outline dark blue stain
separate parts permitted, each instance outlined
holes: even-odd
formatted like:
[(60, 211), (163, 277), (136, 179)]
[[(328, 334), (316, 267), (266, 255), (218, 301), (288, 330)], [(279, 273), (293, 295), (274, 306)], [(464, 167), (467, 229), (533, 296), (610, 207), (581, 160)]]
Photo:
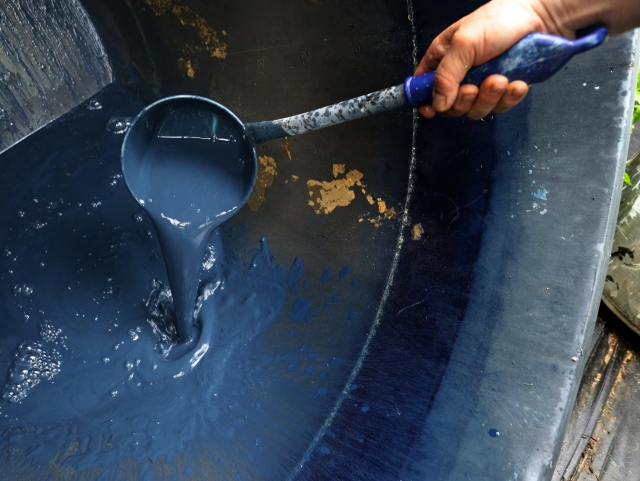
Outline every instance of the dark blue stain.
[(348, 318), (349, 320), (353, 320), (356, 319), (357, 315), (357, 312), (353, 311), (348, 314)]
[(319, 396), (324, 396), (328, 393), (328, 389), (326, 387), (322, 387), (317, 390), (318, 397)]
[(337, 295), (332, 296), (332, 299), (331, 299), (333, 303), (334, 303), (338, 302), (339, 298)]
[(349, 274), (350, 270), (350, 266), (345, 266), (339, 273), (339, 279), (343, 279)]
[(325, 371), (321, 371), (319, 374), (320, 379), (326, 379), (327, 376), (327, 372)]
[(338, 366), (342, 364), (342, 360), (334, 357), (329, 361), (329, 365), (332, 366)]
[(362, 407), (361, 410), (363, 413), (367, 413), (370, 409), (369, 406), (366, 405)]
[(294, 361), (295, 362), (291, 362), (287, 367), (287, 371), (292, 372), (296, 370), (298, 366), (298, 362)]
[(315, 370), (313, 366), (308, 366), (305, 370), (305, 374), (309, 374), (307, 375), (313, 374), (314, 370)]
[(319, 452), (326, 455), (331, 454), (331, 453), (330, 449), (326, 446), (325, 445), (321, 445), (319, 448)]
[(297, 292), (297, 284), (301, 277), (304, 269), (303, 265), (301, 261), (300, 257), (296, 257), (289, 271), (287, 278), (286, 285), (291, 289), (291, 293), (294, 294)]
[(491, 437), (498, 437), (500, 434), (498, 430), (494, 428), (493, 428), (489, 430), (488, 433)]
[(190, 467), (186, 467), (183, 472), (184, 475), (188, 477), (192, 476), (192, 468)]
[(320, 280), (322, 283), (326, 282), (330, 279), (331, 271), (330, 269), (326, 269), (322, 274), (320, 278)]
[(309, 281), (307, 280), (305, 280), (302, 285), (303, 288), (307, 288), (309, 284)]
[(290, 316), (291, 319), (296, 322), (300, 322), (304, 320), (311, 305), (311, 301), (303, 297), (297, 297), (294, 302), (291, 309)]
[(310, 321), (315, 313), (316, 313), (316, 310), (312, 308), (311, 308), (308, 314), (305, 319), (306, 321)]
[(307, 353), (307, 358), (312, 361), (316, 361), (318, 358), (318, 354), (316, 353), (309, 353), (308, 355)]
[(303, 455), (303, 460), (307, 462), (311, 460), (311, 458), (308, 453), (305, 452)]
[(355, 286), (357, 283), (357, 279), (354, 279), (351, 281), (351, 285)]

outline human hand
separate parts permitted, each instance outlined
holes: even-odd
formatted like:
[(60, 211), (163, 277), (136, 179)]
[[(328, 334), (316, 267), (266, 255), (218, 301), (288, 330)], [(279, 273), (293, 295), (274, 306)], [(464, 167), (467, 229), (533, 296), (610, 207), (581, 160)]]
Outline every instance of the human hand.
[(472, 85), (459, 85), (471, 67), (480, 65), (501, 54), (522, 38), (535, 31), (571, 37), (574, 32), (569, 29), (564, 29), (555, 24), (549, 13), (541, 4), (545, 0), (493, 0), (452, 25), (435, 38), (413, 75), (418, 75), (436, 70), (432, 104), (419, 107), (419, 112), (428, 119), (438, 114), (448, 117), (466, 115), (472, 119), (480, 119), (491, 112), (500, 113), (506, 112), (523, 100), (528, 91), (528, 85), (522, 81), (509, 82), (507, 78), (501, 75), (493, 75), (484, 80), (479, 87)]

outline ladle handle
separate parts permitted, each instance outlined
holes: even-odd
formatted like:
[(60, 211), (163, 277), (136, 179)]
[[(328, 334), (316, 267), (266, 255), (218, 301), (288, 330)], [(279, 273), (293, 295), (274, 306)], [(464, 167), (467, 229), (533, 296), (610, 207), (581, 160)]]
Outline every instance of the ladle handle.
[[(305, 113), (277, 120), (252, 123), (246, 125), (246, 134), (249, 140), (255, 144), (269, 140), (308, 132), (403, 106), (407, 104), (417, 107), (431, 102), (435, 71), (415, 77), (408, 77), (403, 84)], [(461, 83), (478, 85), (490, 75), (499, 74), (506, 76), (510, 81), (521, 80), (531, 84), (541, 82), (551, 77), (575, 55), (600, 45), (608, 35), (607, 28), (599, 26), (588, 29), (588, 33), (574, 40), (541, 33), (533, 33), (525, 37), (501, 55), (482, 65), (472, 68)]]
[[(603, 43), (608, 34), (606, 27), (599, 26), (588, 29), (588, 33), (574, 40), (570, 40), (562, 37), (540, 33), (533, 33), (526, 36), (501, 55), (484, 64), (470, 69), (460, 85), (471, 84), (478, 86), (488, 77), (495, 74), (505, 75), (510, 81), (521, 80), (529, 84), (544, 82), (553, 75), (575, 55), (595, 47)], [(420, 76), (407, 78), (404, 85), (404, 90), (408, 103), (414, 107), (431, 103), (435, 71)]]

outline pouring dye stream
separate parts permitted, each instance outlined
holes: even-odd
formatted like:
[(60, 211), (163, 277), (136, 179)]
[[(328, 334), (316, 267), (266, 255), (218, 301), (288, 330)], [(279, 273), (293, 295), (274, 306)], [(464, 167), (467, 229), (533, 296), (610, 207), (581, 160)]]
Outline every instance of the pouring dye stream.
[[(235, 417), (223, 422), (216, 399), (222, 397), (228, 412), (233, 412), (234, 398), (218, 392), (225, 374), (231, 378), (228, 393), (241, 392), (260, 368), (251, 349), (279, 315), (286, 297), (284, 283), (293, 289), (301, 278), (302, 264), (298, 258), (287, 274), (284, 266), (273, 266), (265, 239), (247, 269), (236, 257), (223, 255), (226, 249), (221, 224), (240, 209), (252, 191), (257, 171), (255, 144), (271, 139), (299, 134), (409, 104), (415, 106), (430, 102), (433, 73), (407, 80), (405, 84), (286, 119), (244, 125), (233, 113), (215, 102), (200, 97), (180, 96), (161, 100), (143, 110), (129, 126), (122, 148), (122, 171), (130, 191), (149, 216), (158, 235), (171, 290), (157, 282), (144, 304), (134, 298), (154, 332), (134, 328), (128, 331), (131, 342), (125, 345), (114, 333), (93, 333), (72, 324), (63, 331), (57, 325), (55, 314), (41, 322), (38, 339), (21, 341), (2, 398), (18, 406), (3, 403), (1, 430), (6, 434), (4, 444), (20, 454), (20, 463), (45, 464), (54, 459), (57, 469), (92, 470), (91, 478), (116, 478), (115, 464), (132, 456), (142, 479), (152, 468), (143, 460), (164, 457), (169, 464), (177, 452), (189, 452), (197, 440), (237, 438), (245, 421)], [(478, 84), (494, 72), (533, 83), (547, 79), (575, 54), (601, 44), (607, 33), (602, 27), (575, 41), (537, 34), (530, 35), (497, 59), (472, 70), (464, 83)], [(64, 357), (109, 342), (115, 348), (100, 360), (106, 369), (97, 373), (89, 365), (74, 364), (75, 372), (63, 372)], [(33, 291), (29, 284), (15, 284), (14, 293), (27, 300)], [(43, 395), (52, 401), (47, 409), (23, 401)], [(263, 452), (263, 439), (251, 433), (245, 442)], [(108, 289), (96, 302), (102, 316), (107, 310)], [(321, 402), (327, 391), (321, 386), (309, 402)], [(211, 260), (206, 269), (201, 266), (208, 248)], [(233, 353), (242, 352), (241, 361), (230, 363)], [(237, 477), (230, 463), (227, 477)], [(178, 427), (185, 432), (178, 438), (173, 433)], [(114, 329), (120, 321), (116, 305)], [(265, 476), (279, 476), (278, 472), (265, 471)], [(191, 476), (190, 467), (178, 475)], [(331, 360), (326, 365), (339, 365), (339, 360)], [(63, 224), (71, 232), (74, 224)]]

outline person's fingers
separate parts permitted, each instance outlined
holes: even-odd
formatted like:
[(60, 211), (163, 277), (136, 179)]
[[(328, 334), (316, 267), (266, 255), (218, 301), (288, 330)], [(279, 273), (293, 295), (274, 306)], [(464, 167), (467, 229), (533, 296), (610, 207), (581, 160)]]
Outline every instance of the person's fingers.
[(505, 92), (497, 105), (492, 111), (496, 113), (503, 113), (514, 107), (522, 101), (528, 93), (529, 87), (526, 82), (520, 81), (514, 81), (509, 84)]
[(475, 50), (474, 46), (479, 40), (472, 34), (467, 33), (464, 29), (458, 29), (451, 41), (451, 46), (446, 54), (442, 59), (437, 68), (434, 80), (433, 99), (432, 105), (436, 111), (441, 113), (450, 109), (457, 97), (459, 85), (468, 71), (474, 63)]
[(451, 108), (447, 111), (442, 113), (441, 116), (446, 117), (458, 117), (467, 114), (472, 107), (477, 97), (479, 90), (477, 86), (469, 84), (461, 86), (458, 90), (458, 95)]
[(454, 35), (458, 28), (460, 20), (441, 33), (433, 40), (413, 75), (416, 76), (436, 70), (442, 59), (445, 56), (449, 49), (452, 36)]
[(497, 106), (508, 87), (508, 79), (501, 75), (492, 75), (483, 81), (480, 87), (477, 99), (467, 114), (467, 117), (473, 120), (478, 120), (487, 115)]
[(419, 107), (418, 106), (418, 110), (419, 114), (428, 119), (434, 118), (433, 117), (437, 114), (431, 105), (424, 105)]

